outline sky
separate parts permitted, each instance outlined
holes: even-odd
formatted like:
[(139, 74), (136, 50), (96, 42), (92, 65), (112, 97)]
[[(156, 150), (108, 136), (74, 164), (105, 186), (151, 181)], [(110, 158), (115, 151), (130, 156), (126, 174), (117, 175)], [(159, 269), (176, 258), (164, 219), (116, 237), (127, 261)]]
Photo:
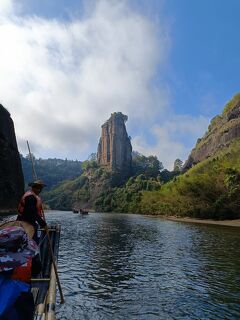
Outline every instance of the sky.
[(9, 111), (14, 122), (19, 151), (25, 156), (27, 152), (26, 140), (29, 141), (32, 151), (36, 157), (86, 160), (91, 153), (96, 152), (101, 132), (101, 126), (110, 116), (112, 112), (121, 112), (128, 116), (127, 131), (131, 138), (133, 149), (147, 156), (155, 154), (167, 169), (172, 169), (174, 160), (178, 158), (185, 161), (198, 138), (203, 136), (207, 129), (211, 118), (222, 112), (224, 105), (239, 91), (240, 57), (240, 43), (239, 39), (240, 21), (239, 17), (240, 7), (240, 0), (82, 0), (0, 0), (0, 103)]

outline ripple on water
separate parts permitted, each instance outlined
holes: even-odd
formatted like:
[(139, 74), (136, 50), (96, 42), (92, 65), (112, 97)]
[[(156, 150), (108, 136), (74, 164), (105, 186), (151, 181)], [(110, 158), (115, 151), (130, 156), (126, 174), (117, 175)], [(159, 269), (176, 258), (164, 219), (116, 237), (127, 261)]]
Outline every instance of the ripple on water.
[(67, 304), (57, 307), (57, 318), (75, 320), (84, 319), (142, 319), (146, 320), (157, 319), (240, 319), (240, 248), (239, 243), (240, 237), (238, 230), (218, 227), (186, 224), (135, 215), (105, 214), (90, 214), (84, 218), (70, 213), (57, 212), (48, 214), (48, 221), (59, 221), (62, 225), (62, 231), (59, 260), (58, 266)]

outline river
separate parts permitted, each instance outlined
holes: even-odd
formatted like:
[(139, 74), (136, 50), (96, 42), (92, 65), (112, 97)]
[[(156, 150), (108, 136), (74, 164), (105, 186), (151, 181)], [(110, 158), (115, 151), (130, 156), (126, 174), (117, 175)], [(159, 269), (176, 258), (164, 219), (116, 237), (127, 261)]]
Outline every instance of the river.
[(143, 320), (160, 319), (240, 319), (240, 229), (236, 228), (207, 225), (201, 225), (170, 221), (159, 218), (138, 215), (122, 214), (100, 214), (94, 213), (84, 216), (70, 212), (55, 211), (47, 214), (47, 222), (61, 222), (62, 228), (58, 266), (66, 304), (57, 306), (57, 319), (77, 320), (84, 319), (139, 319)]

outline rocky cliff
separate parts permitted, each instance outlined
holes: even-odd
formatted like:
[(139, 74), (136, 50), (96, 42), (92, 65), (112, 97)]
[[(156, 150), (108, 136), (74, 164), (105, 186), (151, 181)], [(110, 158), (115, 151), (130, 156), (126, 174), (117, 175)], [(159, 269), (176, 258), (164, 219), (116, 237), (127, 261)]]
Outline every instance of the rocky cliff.
[(195, 147), (192, 151), (188, 159), (184, 165), (184, 170), (188, 170), (190, 168), (195, 164), (202, 161), (211, 156), (217, 153), (218, 151), (227, 146), (234, 140), (240, 137), (240, 93), (233, 97), (233, 98), (225, 107), (222, 114), (213, 118), (208, 128), (208, 130), (205, 134), (202, 139), (198, 139), (197, 143)]
[(0, 106), (0, 211), (4, 211), (15, 210), (19, 200), (24, 190), (24, 182), (21, 164), (18, 150), (16, 140), (14, 126), (13, 122), (9, 113), (1, 104)]
[(128, 176), (130, 172), (131, 168), (132, 156), (132, 148), (131, 144), (130, 139), (127, 133), (125, 123), (127, 120), (127, 116), (122, 114), (121, 112), (111, 114), (110, 118), (102, 126), (102, 132), (100, 140), (98, 145), (97, 158), (98, 164), (104, 166), (108, 166), (112, 172), (116, 172), (124, 176)]

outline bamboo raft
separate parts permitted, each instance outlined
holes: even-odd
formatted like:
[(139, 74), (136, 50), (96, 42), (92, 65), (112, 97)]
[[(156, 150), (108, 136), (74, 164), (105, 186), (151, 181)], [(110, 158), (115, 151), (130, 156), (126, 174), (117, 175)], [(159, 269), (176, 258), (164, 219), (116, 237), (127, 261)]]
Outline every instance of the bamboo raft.
[[(42, 265), (42, 270), (39, 276), (31, 279), (32, 287), (32, 291), (34, 299), (35, 305), (35, 311), (34, 320), (51, 320), (56, 319), (55, 315), (56, 293), (56, 277), (52, 262), (51, 255), (49, 251), (49, 246), (48, 239), (45, 232), (41, 229), (40, 243), (39, 241), (40, 254)], [(49, 226), (49, 231), (55, 262), (57, 263), (59, 247), (61, 226), (59, 224)]]
[(79, 213), (83, 215), (87, 215), (88, 214), (88, 210), (84, 209), (80, 209)]

